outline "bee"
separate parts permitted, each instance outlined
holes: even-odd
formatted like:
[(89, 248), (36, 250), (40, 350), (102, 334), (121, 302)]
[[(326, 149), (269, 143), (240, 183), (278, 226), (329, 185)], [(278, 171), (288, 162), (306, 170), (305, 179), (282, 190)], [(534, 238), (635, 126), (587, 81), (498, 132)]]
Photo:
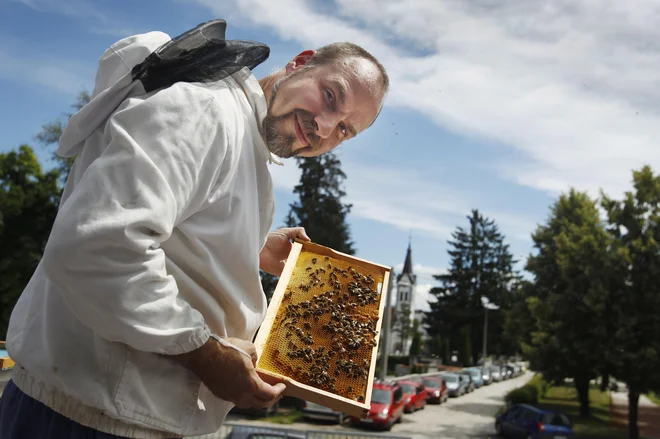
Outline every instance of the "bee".
[(310, 323), (309, 322), (305, 322), (303, 325), (304, 328), (310, 330), (311, 330), (312, 327)]
[(312, 260), (312, 264), (316, 264), (317, 260), (317, 258), (313, 258)]
[(307, 266), (306, 271), (310, 271), (312, 268), (313, 267), (308, 267)]

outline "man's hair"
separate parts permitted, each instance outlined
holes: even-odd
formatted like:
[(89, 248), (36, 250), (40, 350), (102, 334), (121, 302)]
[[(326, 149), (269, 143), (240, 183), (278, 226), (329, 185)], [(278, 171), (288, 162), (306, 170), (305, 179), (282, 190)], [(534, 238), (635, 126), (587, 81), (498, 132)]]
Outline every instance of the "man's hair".
[(348, 42), (337, 42), (320, 47), (306, 64), (307, 67), (310, 67), (330, 64), (334, 62), (349, 58), (362, 58), (374, 64), (379, 70), (381, 78), (380, 84), (383, 94), (386, 94), (389, 88), (389, 77), (383, 65), (370, 53), (358, 45)]

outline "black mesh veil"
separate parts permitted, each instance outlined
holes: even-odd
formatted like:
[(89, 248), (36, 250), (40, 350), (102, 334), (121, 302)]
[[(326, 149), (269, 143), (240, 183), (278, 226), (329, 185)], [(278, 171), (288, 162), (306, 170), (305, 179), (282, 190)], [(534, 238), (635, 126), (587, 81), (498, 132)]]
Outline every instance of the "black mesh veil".
[(211, 82), (223, 79), (246, 67), (251, 70), (267, 59), (270, 53), (269, 47), (264, 44), (256, 42), (225, 39), (226, 22), (220, 18), (202, 24), (165, 43), (113, 84), (92, 96), (92, 100), (71, 117), (60, 138), (58, 154), (64, 157), (69, 157), (81, 152), (85, 141), (121, 104), (127, 98), (169, 87), (178, 82)]
[(148, 56), (144, 61), (133, 68), (131, 73), (134, 80), (139, 80), (147, 92), (172, 85), (177, 82), (210, 82), (219, 80), (231, 75), (246, 66), (251, 70), (269, 58), (270, 50), (267, 45), (253, 41), (225, 40), (226, 20), (218, 19), (201, 24), (169, 41)]

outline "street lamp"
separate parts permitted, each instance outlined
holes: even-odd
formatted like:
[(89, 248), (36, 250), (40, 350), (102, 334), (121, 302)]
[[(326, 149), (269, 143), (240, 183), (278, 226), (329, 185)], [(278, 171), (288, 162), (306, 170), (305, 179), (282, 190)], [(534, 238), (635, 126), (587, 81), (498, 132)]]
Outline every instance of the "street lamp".
[(496, 305), (490, 302), (486, 296), (481, 296), (481, 301), (484, 308), (484, 322), (483, 345), (483, 366), (486, 367), (487, 345), (487, 332), (488, 318), (487, 309), (495, 310), (500, 308)]

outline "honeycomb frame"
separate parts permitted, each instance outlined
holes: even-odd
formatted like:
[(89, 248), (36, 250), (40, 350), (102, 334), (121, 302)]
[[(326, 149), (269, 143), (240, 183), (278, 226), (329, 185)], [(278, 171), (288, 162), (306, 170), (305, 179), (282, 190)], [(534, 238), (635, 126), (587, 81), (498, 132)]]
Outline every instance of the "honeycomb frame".
[(314, 243), (296, 240), (290, 253), (255, 341), (255, 345), (259, 359), (256, 368), (261, 378), (270, 383), (285, 382), (287, 386), (285, 394), (323, 405), (350, 415), (363, 417), (368, 413), (387, 289), (390, 281), (391, 268), (345, 254)]

